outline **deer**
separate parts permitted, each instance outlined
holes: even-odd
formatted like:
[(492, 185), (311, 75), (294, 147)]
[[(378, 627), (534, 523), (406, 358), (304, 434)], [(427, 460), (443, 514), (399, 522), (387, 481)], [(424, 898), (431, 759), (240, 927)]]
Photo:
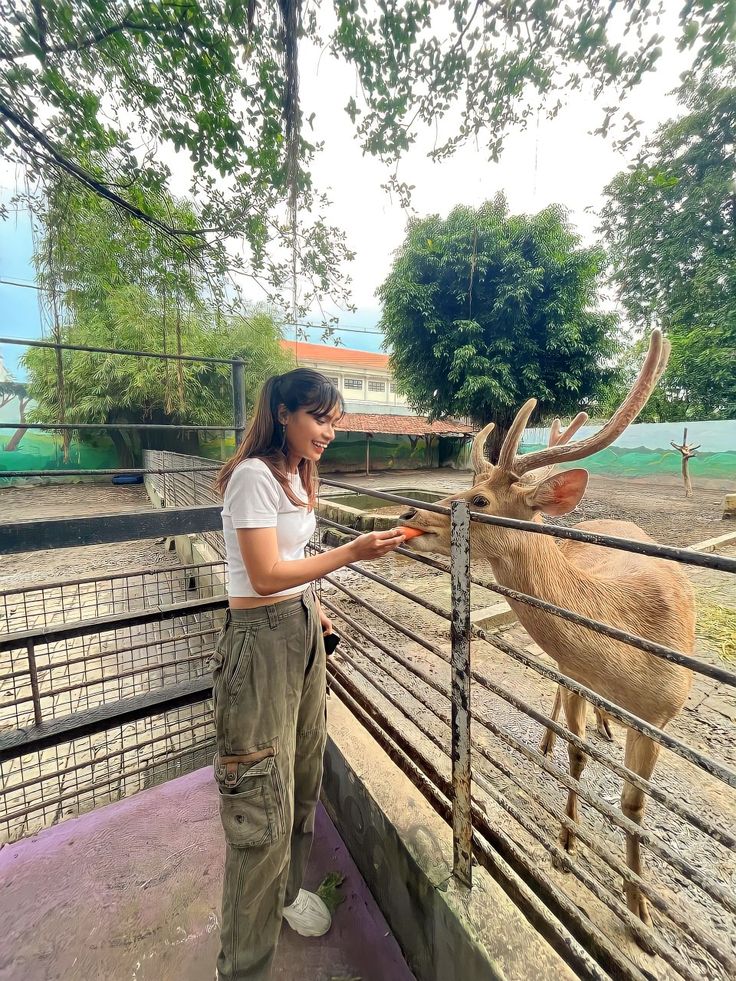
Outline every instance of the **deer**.
[[(681, 567), (661, 558), (472, 521), (470, 536), (471, 556), (488, 560), (499, 584), (691, 655), (695, 645), (695, 602), (691, 584)], [(658, 329), (654, 331), (639, 375), (612, 417), (598, 432), (577, 441), (570, 440), (585, 419), (580, 414), (563, 433), (556, 421), (548, 447), (518, 456), (519, 445), (537, 400), (529, 399), (518, 412), (506, 436), (495, 466), (485, 459), (484, 448), (492, 423), (475, 437), (472, 456), (476, 478), (473, 487), (437, 503), (449, 508), (452, 501), (465, 500), (475, 512), (542, 523), (543, 515), (558, 516), (572, 512), (584, 497), (589, 478), (586, 470), (578, 468), (552, 473), (556, 465), (582, 460), (612, 444), (641, 412), (666, 367), (671, 346)], [(641, 719), (662, 729), (682, 711), (692, 685), (692, 670), (510, 598), (508, 602), (532, 639), (556, 662), (561, 672)], [(400, 516), (400, 523), (423, 533), (406, 543), (413, 550), (450, 555), (450, 516), (413, 508)], [(646, 780), (651, 779), (661, 746), (636, 729), (626, 727), (625, 766)], [(581, 530), (653, 543), (653, 539), (633, 522), (615, 520), (584, 520), (573, 527)], [(587, 703), (582, 696), (560, 685), (558, 695), (570, 733), (584, 739)], [(645, 814), (645, 792), (624, 780), (620, 803), (624, 816), (641, 827)], [(647, 927), (653, 927), (648, 899), (635, 882), (624, 880), (627, 908)], [(639, 839), (626, 834), (626, 864), (640, 878), (643, 873)], [(568, 742), (569, 774), (579, 782), (588, 759), (582, 750)], [(577, 793), (569, 789), (565, 812), (571, 822), (579, 823)], [(568, 826), (561, 827), (559, 843), (568, 853), (573, 851), (576, 836)]]
[[(471, 453), (471, 465), (473, 472), (473, 486), (489, 473), (489, 465), (484, 449), (488, 437), (495, 427), (495, 423), (490, 423), (475, 438)], [(548, 442), (548, 446), (565, 445), (589, 419), (588, 413), (580, 411), (563, 431), (561, 418), (555, 418), (551, 424)], [(613, 742), (614, 738), (612, 733), (608, 713), (594, 705), (597, 732), (607, 741)], [(553, 729), (547, 728), (539, 744), (540, 751), (546, 756), (551, 756), (555, 747), (557, 736)], [(526, 479), (540, 482), (551, 475), (556, 469), (556, 465), (549, 465), (533, 470), (525, 475)], [(552, 721), (557, 722), (562, 708), (562, 695), (559, 685), (550, 715)]]

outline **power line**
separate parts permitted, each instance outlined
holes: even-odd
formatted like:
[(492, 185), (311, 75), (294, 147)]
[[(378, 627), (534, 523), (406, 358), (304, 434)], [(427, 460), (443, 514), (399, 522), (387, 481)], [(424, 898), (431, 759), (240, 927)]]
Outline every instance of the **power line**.
[[(290, 322), (285, 326), (290, 327), (299, 327), (323, 331), (329, 329), (335, 331), (362, 334), (371, 334), (384, 336), (383, 331), (374, 328), (362, 327), (344, 327), (337, 324), (312, 324), (300, 322)], [(50, 292), (49, 288), (35, 284), (0, 278), (0, 285), (5, 285), (34, 290), (41, 292)], [(66, 293), (72, 291), (66, 290), (57, 290), (56, 293)]]

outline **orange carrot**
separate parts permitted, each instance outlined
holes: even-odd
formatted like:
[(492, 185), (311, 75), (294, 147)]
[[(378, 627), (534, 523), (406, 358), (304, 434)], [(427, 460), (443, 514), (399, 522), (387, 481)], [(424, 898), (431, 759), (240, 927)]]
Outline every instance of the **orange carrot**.
[(419, 536), (424, 534), (425, 532), (421, 530), (413, 528), (402, 526), (398, 526), (396, 530), (400, 531), (403, 536), (408, 540)]

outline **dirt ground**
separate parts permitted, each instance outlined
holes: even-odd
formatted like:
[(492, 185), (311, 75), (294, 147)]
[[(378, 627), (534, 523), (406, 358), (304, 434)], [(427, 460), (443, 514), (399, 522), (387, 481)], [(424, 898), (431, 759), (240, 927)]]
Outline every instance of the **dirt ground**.
[[(677, 481), (618, 480), (594, 477), (582, 506), (565, 523), (600, 517), (632, 520), (663, 544), (689, 545), (733, 530), (719, 515), (725, 486), (717, 482), (697, 487), (694, 499), (687, 501)], [(367, 655), (345, 649), (372, 681), (347, 664), (346, 669), (421, 752), (449, 771), (447, 760), (426, 733), (448, 746), (449, 728), (435, 715), (448, 713), (448, 702), (381, 650), (359, 638)], [(564, 810), (566, 792), (552, 776), (474, 722), (473, 745), (486, 747), (502, 768), (495, 767), (476, 752), (473, 769), (527, 816), (548, 841), (556, 841), (560, 824), (519, 788), (515, 780), (530, 788), (556, 810)], [(558, 887), (565, 891), (646, 974), (667, 979), (681, 976), (663, 959), (644, 954), (629, 938), (619, 918), (571, 873), (557, 871), (547, 850), (486, 795), (476, 781), (474, 792), (494, 823), (513, 837)], [(697, 675), (686, 708), (667, 730), (726, 765), (736, 765), (736, 693), (733, 688)], [(722, 946), (736, 954), (736, 920), (714, 899), (661, 858), (645, 849), (646, 878), (660, 896), (680, 911), (680, 920), (718, 937)], [(710, 882), (731, 891), (736, 881), (736, 856), (666, 808), (650, 800), (644, 824), (678, 856), (690, 861)], [(736, 644), (736, 576), (690, 567), (700, 611), (697, 656), (710, 663), (736, 667), (724, 658), (726, 633)], [(676, 754), (663, 750), (653, 778), (656, 785), (704, 812), (725, 829), (736, 825), (736, 793)], [(525, 700), (534, 708), (548, 714), (554, 697), (554, 685), (488, 643), (475, 641), (472, 652), (474, 669)], [(400, 623), (405, 623), (449, 655), (449, 622), (346, 569), (335, 577)], [(399, 652), (421, 672), (447, 687), (450, 667), (333, 588), (324, 595), (360, 621), (391, 651)], [(449, 577), (398, 555), (370, 565), (384, 577), (448, 610), (450, 605)], [(476, 683), (472, 695), (473, 710), (491, 719), (531, 750), (538, 748), (542, 727)], [(655, 927), (670, 952), (697, 977), (725, 979), (726, 973), (667, 916), (654, 910)], [(361, 486), (435, 488), (447, 494), (468, 486), (468, 475), (435, 471), (431, 474), (396, 475), (349, 480)], [(583, 872), (602, 885), (609, 900), (622, 900), (622, 878), (580, 842), (575, 856)], [(624, 837), (604, 816), (583, 801), (580, 812), (585, 825), (614, 858), (625, 861)], [(582, 782), (610, 807), (618, 807), (622, 781), (598, 762), (591, 761)], [(587, 736), (597, 748), (622, 764), (625, 730), (615, 726), (613, 745), (597, 733), (591, 715)], [(543, 654), (517, 622), (498, 631), (499, 637), (535, 655)], [(490, 592), (473, 586), (471, 608), (479, 609), (499, 600)], [(567, 773), (567, 751), (559, 740), (551, 762)], [(725, 628), (712, 626), (716, 611), (724, 618)], [(476, 565), (474, 571), (492, 579), (489, 567)], [(350, 637), (352, 632), (343, 622), (337, 627)], [(726, 554), (736, 557), (736, 545)]]
[[(79, 548), (58, 549), (2, 556), (0, 564), (0, 591), (39, 583), (148, 568), (161, 568), (178, 564), (176, 553), (164, 551), (161, 539), (106, 544)], [(0, 522), (5, 523), (28, 520), (118, 513), (150, 509), (151, 505), (143, 485), (117, 485), (97, 483), (67, 484), (0, 488)]]

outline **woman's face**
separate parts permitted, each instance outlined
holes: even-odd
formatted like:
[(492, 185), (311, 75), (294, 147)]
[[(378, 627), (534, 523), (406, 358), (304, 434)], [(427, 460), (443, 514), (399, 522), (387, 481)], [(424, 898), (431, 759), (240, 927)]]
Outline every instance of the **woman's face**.
[(336, 405), (329, 413), (316, 415), (306, 409), (299, 409), (293, 412), (282, 410), (281, 421), (285, 426), (288, 462), (291, 468), (295, 468), (303, 458), (316, 462), (320, 460), (326, 448), (335, 438), (335, 425), (341, 416), (340, 408)]

